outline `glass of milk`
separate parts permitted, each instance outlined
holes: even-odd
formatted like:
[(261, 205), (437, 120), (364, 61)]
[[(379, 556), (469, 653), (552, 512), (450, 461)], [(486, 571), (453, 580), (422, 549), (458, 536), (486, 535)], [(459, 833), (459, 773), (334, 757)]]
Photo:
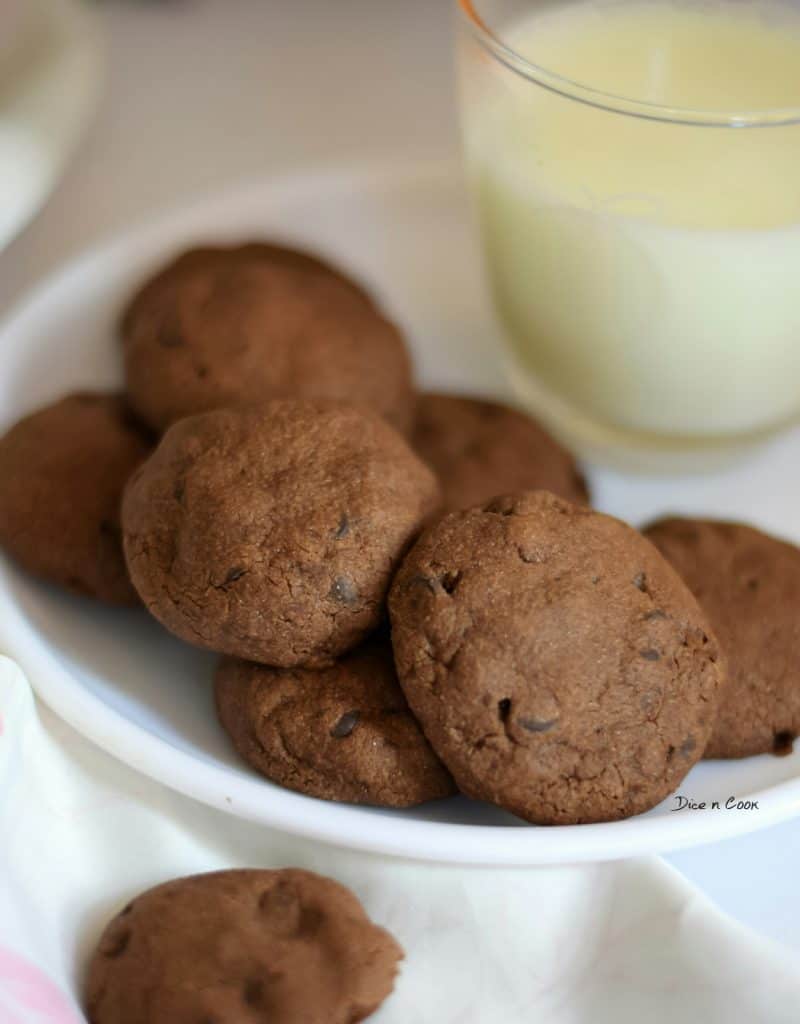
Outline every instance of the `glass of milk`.
[(516, 0), (461, 0), (460, 78), (465, 145), (491, 288), (505, 337), (512, 379), (522, 399), (583, 453), (649, 464), (654, 457), (678, 460), (732, 452), (800, 417), (800, 0)]

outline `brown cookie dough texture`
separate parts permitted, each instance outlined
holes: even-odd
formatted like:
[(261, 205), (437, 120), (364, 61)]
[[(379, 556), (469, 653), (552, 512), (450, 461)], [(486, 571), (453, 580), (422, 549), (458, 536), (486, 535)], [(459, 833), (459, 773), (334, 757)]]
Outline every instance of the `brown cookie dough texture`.
[(334, 881), (304, 870), (232, 870), (174, 880), (143, 893), (109, 923), (89, 966), (85, 1001), (89, 1024), (281, 1024), (354, 1024), (372, 1014), (392, 991), (402, 950), (389, 933), (371, 923), (354, 894)]
[(282, 667), (324, 665), (355, 646), (382, 621), (383, 603), (394, 569), (426, 519), (441, 500), (435, 479), (402, 438), (373, 411), (331, 402), (276, 400), (255, 406), (223, 409), (185, 419), (172, 427), (126, 490), (123, 505), (124, 546), (131, 577), (146, 606), (168, 629), (189, 642), (223, 653)]
[(705, 754), (706, 758), (738, 758), (767, 752), (790, 753), (793, 741), (800, 733), (800, 688), (797, 670), (800, 647), (800, 549), (742, 524), (673, 518), (654, 523), (644, 532), (684, 579), (709, 618), (729, 662), (728, 680), (720, 697), (718, 715)]
[(181, 253), (143, 284), (124, 310), (121, 320), (121, 330), (124, 336), (132, 328), (139, 317), (148, 315), (148, 308), (163, 301), (162, 296), (170, 291), (184, 274), (190, 277), (193, 272), (207, 268), (228, 266), (238, 262), (244, 263), (261, 261), (334, 276), (366, 301), (371, 302), (371, 297), (361, 285), (322, 259), (306, 251), (270, 242), (254, 241), (229, 247), (217, 246), (202, 246), (190, 249)]
[(321, 799), (402, 808), (451, 795), (455, 790), (451, 777), (431, 749), (409, 708), (397, 680), (388, 639), (371, 640), (326, 670), (275, 669), (236, 659), (223, 659), (215, 677), (218, 717), (242, 757), (270, 780), (286, 787)]
[(588, 503), (589, 495), (586, 483), (572, 456), (534, 420), (518, 411), (503, 405), (481, 399), (433, 393), (427, 393), (418, 398), (412, 446), (439, 476), (447, 511), (465, 509), (487, 502), (497, 495), (542, 489), (577, 503)]
[(150, 449), (140, 427), (133, 423), (121, 396), (87, 393), (76, 393), (24, 417), (0, 439), (0, 545), (29, 572), (74, 591), (113, 604), (136, 604), (137, 598), (127, 573), (121, 545), (120, 512), (121, 493), (128, 478)]
[(235, 248), (190, 250), (146, 283), (129, 304), (121, 320), (127, 387), (132, 406), (154, 430), (162, 431), (181, 417), (231, 404), (280, 397), (317, 398), (354, 401), (371, 406), (404, 433), (410, 428), (414, 401), (410, 358), (397, 328), (384, 317), (361, 288), (338, 271), (309, 254), (266, 244), (253, 243)]
[(716, 641), (693, 596), (652, 545), (626, 524), (539, 491), (495, 500), (485, 507), (449, 515), (424, 534), (405, 560), (393, 584), (389, 601), (396, 661), (401, 685), (431, 744), (466, 795), (490, 801), (530, 821), (543, 824), (566, 824), (620, 819), (646, 810), (668, 796), (701, 755), (711, 730), (723, 671)]

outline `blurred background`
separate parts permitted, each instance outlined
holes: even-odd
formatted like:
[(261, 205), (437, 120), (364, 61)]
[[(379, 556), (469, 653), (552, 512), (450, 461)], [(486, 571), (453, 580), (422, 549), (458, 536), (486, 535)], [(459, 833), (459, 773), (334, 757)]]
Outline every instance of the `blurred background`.
[[(97, 25), (103, 70), (76, 152), (39, 217), (0, 256), (0, 310), (6, 310), (15, 296), (74, 252), (117, 229), (207, 190), (299, 167), (382, 159), (455, 155), (457, 142), (452, 63), (451, 27), (455, 13), (450, 0), (327, 0), (105, 0), (85, 5)], [(0, 157), (3, 135), (9, 144), (7, 115), (12, 86), (19, 79), (11, 38), (37, 6), (65, 17), (79, 0), (0, 0)], [(0, 204), (15, 203), (6, 168), (0, 167)]]

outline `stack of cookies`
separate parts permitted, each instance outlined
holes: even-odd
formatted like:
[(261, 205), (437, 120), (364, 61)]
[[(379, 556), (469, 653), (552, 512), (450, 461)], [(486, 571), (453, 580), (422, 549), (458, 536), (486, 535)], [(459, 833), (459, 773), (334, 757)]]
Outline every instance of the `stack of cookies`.
[(794, 686), (795, 605), (800, 591), (800, 551), (748, 528), (674, 520), (655, 525), (645, 534), (591, 509), (586, 484), (570, 454), (531, 419), (515, 410), (478, 398), (416, 393), (405, 339), (361, 285), (313, 255), (266, 243), (189, 250), (148, 281), (130, 302), (120, 321), (126, 395), (73, 395), (20, 421), (0, 442), (0, 543), (33, 573), (113, 604), (140, 601), (173, 635), (223, 655), (216, 676), (217, 716), (249, 765), (280, 785), (324, 799), (404, 808), (460, 791), (543, 825), (615, 820), (645, 811), (670, 794), (697, 760), (788, 749), (800, 729), (800, 702)]

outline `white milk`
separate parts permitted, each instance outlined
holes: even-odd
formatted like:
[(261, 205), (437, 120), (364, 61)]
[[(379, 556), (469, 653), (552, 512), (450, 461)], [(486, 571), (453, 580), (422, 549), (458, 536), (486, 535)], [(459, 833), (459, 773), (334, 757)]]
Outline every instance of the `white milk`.
[[(800, 413), (800, 124), (742, 128), (666, 123), (603, 110), (553, 93), (483, 56), (466, 78), (465, 127), (493, 289), (520, 370), (581, 415), (613, 430), (677, 438), (724, 438), (765, 429)], [(719, 6), (632, 0), (625, 2), (573, 3), (550, 9), (505, 32), (502, 37), (518, 53), (551, 72), (606, 93), (675, 108), (728, 112), (800, 107), (800, 24), (775, 8), (730, 2)]]

